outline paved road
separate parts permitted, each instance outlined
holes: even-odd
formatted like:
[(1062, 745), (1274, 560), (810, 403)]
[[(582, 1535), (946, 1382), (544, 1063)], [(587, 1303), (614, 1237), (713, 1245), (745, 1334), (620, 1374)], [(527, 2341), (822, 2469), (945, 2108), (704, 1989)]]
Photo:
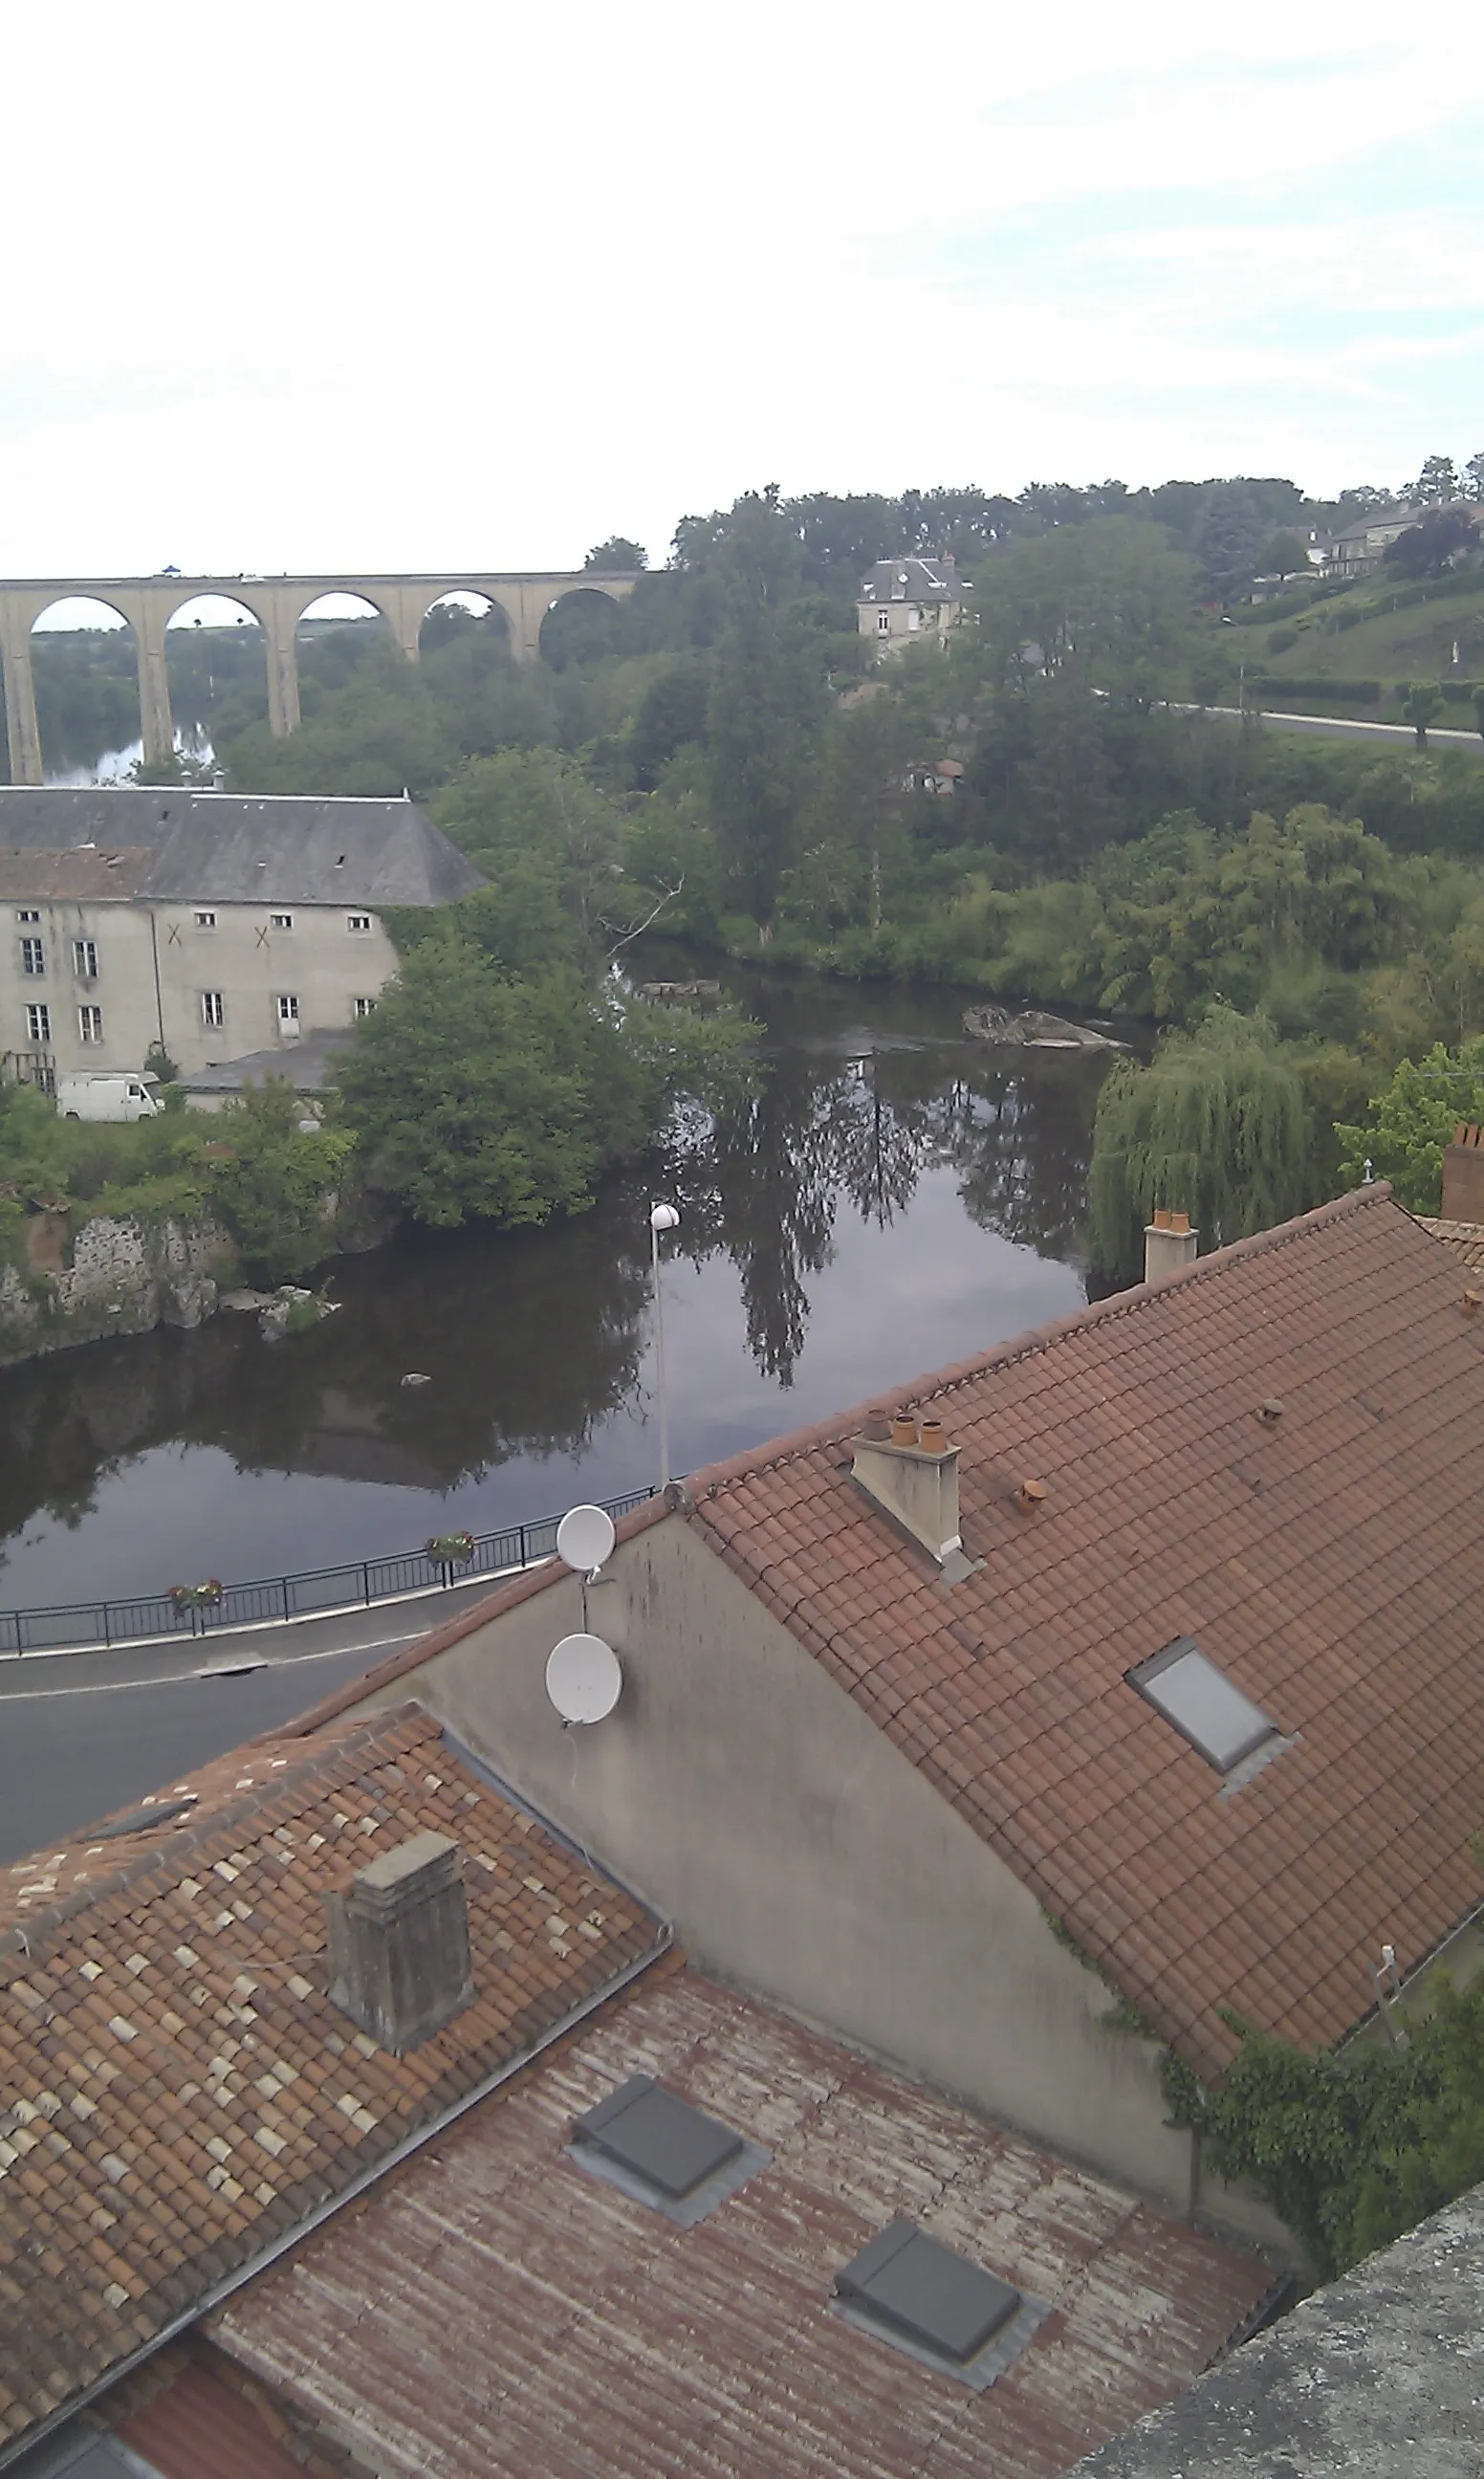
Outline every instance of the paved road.
[(283, 1723), (494, 1587), (485, 1576), (476, 1584), (425, 1599), (283, 1627), (195, 1640), (187, 1647), (0, 1661), (0, 1865), (39, 1851), (263, 1731)]
[[(1416, 748), (1415, 728), (1407, 724), (1388, 724), (1251, 708), (1245, 717), (1241, 709), (1170, 703), (1166, 710), (1179, 713), (1201, 713), (1241, 722), (1255, 713), (1263, 725), (1320, 736), (1363, 739)], [(1484, 738), (1479, 732), (1428, 727), (1427, 746), (1459, 747), (1484, 757)]]

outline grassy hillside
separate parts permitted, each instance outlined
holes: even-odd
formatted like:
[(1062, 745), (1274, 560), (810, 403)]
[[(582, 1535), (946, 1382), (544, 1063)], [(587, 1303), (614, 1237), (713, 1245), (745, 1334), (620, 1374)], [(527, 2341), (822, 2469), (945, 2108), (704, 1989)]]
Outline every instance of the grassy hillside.
[[(1292, 694), (1268, 688), (1264, 702), (1291, 703), (1293, 709), (1389, 721), (1399, 719), (1398, 684), (1425, 681), (1455, 689), (1438, 719), (1440, 726), (1473, 728), (1472, 687), (1484, 683), (1484, 571), (1463, 576), (1437, 580), (1421, 589), (1369, 580), (1285, 617), (1256, 611), (1241, 624), (1240, 649), (1249, 674), (1265, 675), (1273, 682), (1293, 681)], [(1375, 682), (1381, 696), (1325, 695), (1318, 683)]]

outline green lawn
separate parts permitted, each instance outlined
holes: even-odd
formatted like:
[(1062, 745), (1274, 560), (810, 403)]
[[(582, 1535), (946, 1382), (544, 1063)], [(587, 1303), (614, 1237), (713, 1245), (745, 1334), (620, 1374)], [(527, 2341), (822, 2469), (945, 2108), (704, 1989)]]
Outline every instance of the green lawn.
[[(1370, 579), (1290, 621), (1241, 626), (1239, 648), (1249, 672), (1262, 671), (1278, 679), (1366, 678), (1379, 680), (1384, 694), (1377, 703), (1327, 700), (1314, 692), (1294, 693), (1293, 708), (1393, 721), (1398, 715), (1397, 682), (1484, 682), (1484, 574), (1474, 574), (1431, 601), (1397, 609), (1387, 609), (1387, 589)], [(1449, 702), (1438, 718), (1440, 725), (1471, 730), (1474, 719), (1471, 703)], [(1341, 614), (1358, 610), (1369, 615), (1343, 629), (1335, 625)], [(1298, 632), (1292, 646), (1281, 643), (1291, 629)]]

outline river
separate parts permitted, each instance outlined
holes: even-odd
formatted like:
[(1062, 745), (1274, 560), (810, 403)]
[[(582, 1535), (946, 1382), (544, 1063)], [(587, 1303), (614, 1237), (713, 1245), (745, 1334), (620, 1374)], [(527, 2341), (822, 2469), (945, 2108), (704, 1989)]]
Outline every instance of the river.
[(250, 1316), (224, 1313), (192, 1335), (168, 1331), (74, 1349), (0, 1373), (0, 1606), (28, 1607), (160, 1589), (183, 1578), (266, 1576), (420, 1544), (431, 1530), (484, 1529), (644, 1486), (658, 1472), (648, 1203), (670, 1196), (683, 1218), (665, 1247), (663, 1284), (672, 1461), (681, 1472), (827, 1416), (1075, 1307), (1087, 1295), (1080, 1226), (1101, 1057), (988, 1051), (961, 1036), (962, 995), (856, 988), (746, 973), (728, 984), (763, 1026), (761, 1090), (734, 1125), (678, 1127), (650, 1163), (609, 1180), (591, 1214), (534, 1233), (415, 1234), (330, 1269), (340, 1313), (304, 1336), (268, 1345)]

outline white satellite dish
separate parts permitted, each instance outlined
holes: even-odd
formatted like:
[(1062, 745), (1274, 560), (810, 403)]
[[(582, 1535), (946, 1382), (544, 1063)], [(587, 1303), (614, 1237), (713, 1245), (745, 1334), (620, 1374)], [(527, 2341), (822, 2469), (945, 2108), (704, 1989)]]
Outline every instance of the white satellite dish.
[(561, 1519), (556, 1535), (556, 1552), (568, 1568), (592, 1576), (602, 1565), (614, 1548), (616, 1534), (612, 1519), (601, 1507), (588, 1504), (574, 1507)]
[(612, 1712), (624, 1683), (621, 1665), (611, 1647), (599, 1636), (580, 1632), (565, 1636), (550, 1652), (546, 1669), (546, 1688), (550, 1700), (565, 1724), (581, 1725), (596, 1724)]

